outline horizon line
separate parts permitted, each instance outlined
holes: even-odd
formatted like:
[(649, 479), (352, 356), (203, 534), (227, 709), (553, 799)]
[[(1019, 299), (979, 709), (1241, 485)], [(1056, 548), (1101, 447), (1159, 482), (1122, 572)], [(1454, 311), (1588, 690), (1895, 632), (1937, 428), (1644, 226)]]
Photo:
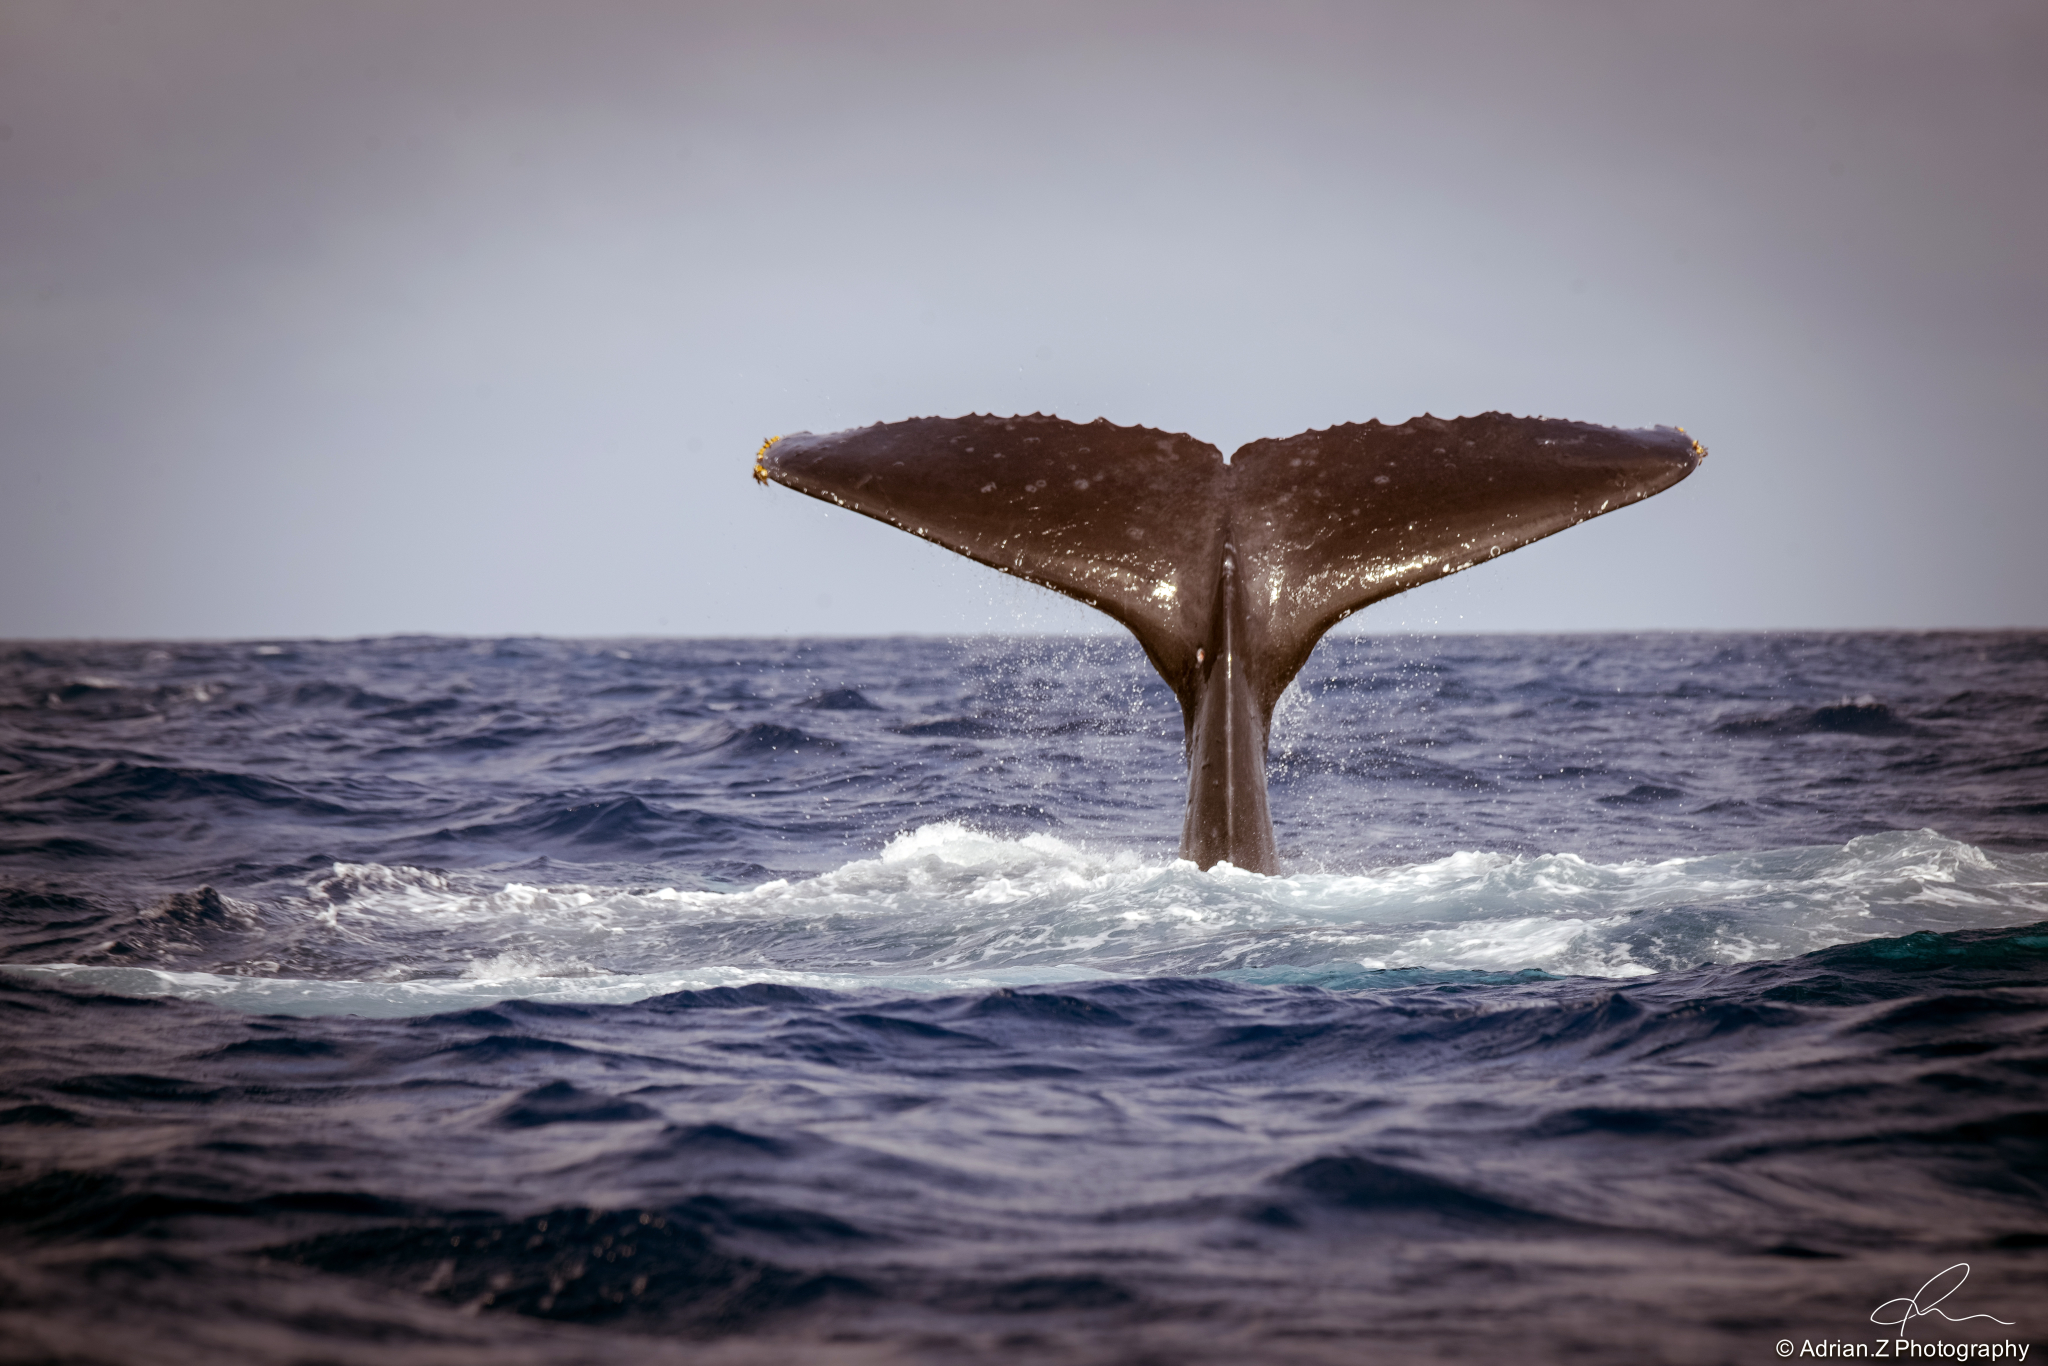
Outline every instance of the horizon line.
[[(321, 643), (337, 644), (409, 640), (500, 641), (510, 640), (581, 641), (848, 641), (1124, 638), (1137, 647), (1124, 631), (1054, 631), (1021, 629), (1009, 631), (913, 631), (858, 633), (589, 634), (537, 632), (490, 633), (414, 631), (328, 635), (309, 635), (0, 636), (0, 646), (189, 644), (246, 645)], [(2015, 635), (2048, 634), (2048, 626), (1886, 626), (1576, 628), (1553, 629), (1395, 629), (1331, 632), (1325, 639), (1525, 636), (1529, 637), (1690, 635), (1695, 636), (1897, 635)]]

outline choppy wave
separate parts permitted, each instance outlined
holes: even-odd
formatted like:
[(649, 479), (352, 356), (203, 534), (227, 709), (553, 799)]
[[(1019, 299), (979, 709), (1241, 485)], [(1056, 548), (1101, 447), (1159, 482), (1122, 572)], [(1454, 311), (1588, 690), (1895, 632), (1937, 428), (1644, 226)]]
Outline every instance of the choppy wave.
[[(1132, 976), (1223, 976), (1243, 982), (1365, 987), (1389, 970), (1627, 978), (1697, 966), (1791, 957), (1832, 945), (1923, 930), (2025, 924), (2048, 917), (2048, 856), (1992, 853), (1926, 831), (1865, 836), (1841, 845), (1602, 864), (1576, 855), (1468, 854), (1360, 873), (1265, 876), (1087, 847), (1044, 834), (1013, 838), (942, 821), (899, 836), (879, 853), (807, 879), (773, 879), (739, 891), (507, 883), (417, 868), (336, 863), (296, 896), (265, 905), (165, 899), (87, 962), (15, 969), (127, 993), (177, 995), (266, 1012), (407, 1015), (514, 997), (563, 1002), (625, 1002), (668, 992), (758, 981), (839, 990), (943, 991)], [(187, 905), (239, 907), (235, 914), (193, 912)]]
[(1960, 1260), (1972, 1264), (1969, 1309), (2021, 1324), (2039, 1311), (2048, 925), (1872, 939), (1787, 958), (1614, 981), (1388, 973), (1351, 992), (1178, 977), (909, 995), (765, 984), (676, 991), (631, 1004), (514, 1001), (398, 1020), (291, 1019), (99, 994), (45, 979), (0, 978), (0, 999), (19, 1046), (0, 1057), (0, 1124), (15, 1160), (0, 1170), (0, 1323), (53, 1360), (410, 1362), (745, 1361), (1418, 1362), (1507, 1342), (1517, 1360), (1765, 1360), (1779, 1337), (1857, 1332), (1873, 1307)]

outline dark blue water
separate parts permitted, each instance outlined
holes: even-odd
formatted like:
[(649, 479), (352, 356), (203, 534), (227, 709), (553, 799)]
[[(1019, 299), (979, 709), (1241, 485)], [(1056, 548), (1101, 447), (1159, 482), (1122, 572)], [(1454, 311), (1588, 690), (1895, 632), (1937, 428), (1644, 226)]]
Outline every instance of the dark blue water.
[(0, 663), (0, 1360), (116, 1362), (1778, 1360), (1776, 1344), (1891, 1338), (1870, 1311), (1960, 1263), (1969, 1279), (1941, 1308), (1907, 1329), (1917, 1341), (2034, 1341), (2048, 1308), (2048, 637), (2036, 634), (1348, 639), (1325, 642), (1277, 713), (1272, 794), (1285, 877), (1176, 862), (1182, 783), (1176, 705), (1125, 641), (388, 641), (11, 646)]

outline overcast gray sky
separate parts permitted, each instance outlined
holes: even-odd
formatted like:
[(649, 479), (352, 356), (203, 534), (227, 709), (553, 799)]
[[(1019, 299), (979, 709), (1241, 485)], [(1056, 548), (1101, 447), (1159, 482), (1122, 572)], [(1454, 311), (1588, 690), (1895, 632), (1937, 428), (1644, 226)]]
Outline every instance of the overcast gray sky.
[(747, 478), (762, 437), (937, 413), (1040, 411), (1188, 431), (1223, 447), (1343, 421), (1502, 410), (1623, 425), (1683, 424), (1713, 451), (1694, 478), (1653, 500), (1360, 615), (1362, 630), (2048, 626), (2048, 459), (2048, 7), (2034, 0), (1628, 3), (624, 3), (619, 0), (0, 0), (0, 635), (16, 637), (949, 632), (1086, 627), (1091, 615), (878, 525)]

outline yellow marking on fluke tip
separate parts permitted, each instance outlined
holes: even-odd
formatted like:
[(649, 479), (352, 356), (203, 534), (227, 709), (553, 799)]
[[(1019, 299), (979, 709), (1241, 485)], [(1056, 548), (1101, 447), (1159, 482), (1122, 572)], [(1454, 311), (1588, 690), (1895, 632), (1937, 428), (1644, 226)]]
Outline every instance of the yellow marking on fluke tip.
[(757, 452), (752, 474), (755, 481), (764, 485), (770, 481), (763, 463), (763, 458), (770, 448), (782, 438), (778, 435), (767, 437)]

